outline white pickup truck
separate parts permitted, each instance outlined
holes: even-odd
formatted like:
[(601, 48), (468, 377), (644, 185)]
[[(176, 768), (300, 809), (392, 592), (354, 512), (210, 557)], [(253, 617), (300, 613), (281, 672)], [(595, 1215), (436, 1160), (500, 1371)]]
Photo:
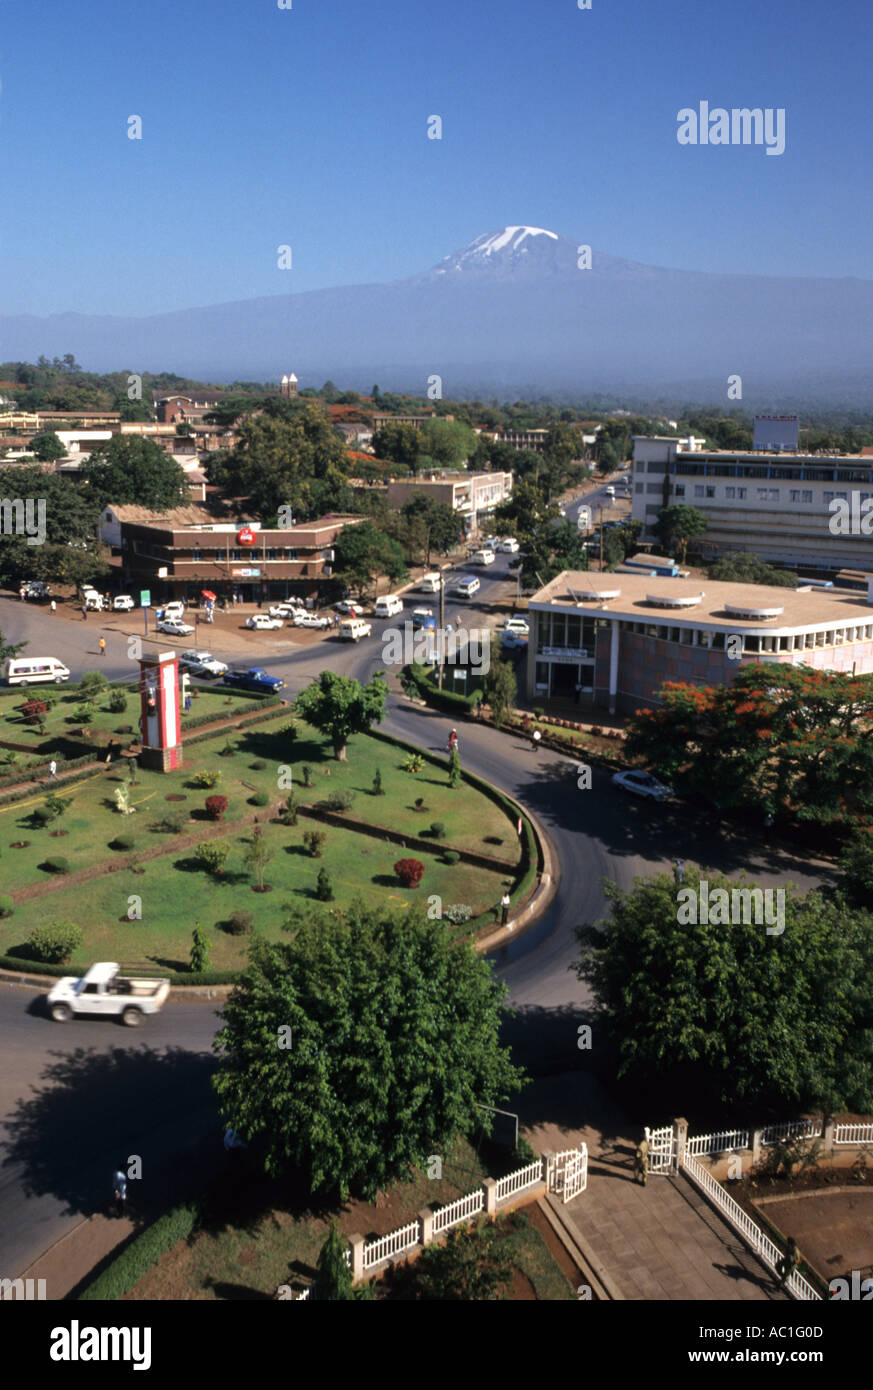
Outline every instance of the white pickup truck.
[(69, 1021), (74, 1014), (119, 1015), (126, 1026), (139, 1026), (145, 1015), (159, 1012), (169, 993), (168, 980), (137, 978), (123, 974), (118, 963), (103, 962), (92, 965), (82, 978), (63, 977), (48, 994), (48, 1006), (53, 1020), (61, 1022)]

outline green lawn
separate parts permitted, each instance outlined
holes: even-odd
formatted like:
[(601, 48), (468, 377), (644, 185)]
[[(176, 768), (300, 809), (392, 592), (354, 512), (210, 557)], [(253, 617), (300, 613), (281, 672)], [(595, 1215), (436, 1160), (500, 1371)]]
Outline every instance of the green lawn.
[[(186, 751), (186, 767), (168, 775), (141, 769), (129, 794), (137, 814), (125, 817), (115, 809), (111, 796), (129, 780), (118, 766), (85, 775), (74, 787), (58, 789), (73, 804), (50, 828), (34, 828), (30, 813), (47, 798), (44, 791), (0, 809), (0, 846), (4, 892), (12, 894), (52, 878), (59, 891), (15, 906), (13, 916), (0, 920), (0, 954), (22, 944), (36, 923), (56, 917), (82, 926), (86, 940), (71, 962), (74, 968), (97, 959), (147, 959), (180, 969), (187, 962), (192, 928), (198, 920), (213, 936), (212, 968), (233, 970), (243, 962), (249, 938), (229, 934), (219, 926), (235, 909), (252, 912), (256, 930), (275, 937), (290, 905), (311, 903), (320, 868), (330, 875), (337, 909), (343, 909), (357, 894), (400, 908), (438, 894), (444, 903), (469, 905), (474, 917), (495, 907), (513, 873), (442, 862), (442, 846), (455, 844), (518, 863), (519, 849), (514, 826), (495, 803), (466, 784), (451, 790), (445, 773), (429, 764), (417, 776), (401, 770), (404, 754), (393, 746), (363, 735), (350, 741), (348, 763), (336, 763), (316, 733), (303, 726), (295, 742), (287, 737), (288, 711), (254, 728), (206, 740)], [(264, 832), (272, 857), (264, 874), (272, 892), (256, 893), (242, 859), (252, 831), (241, 819), (257, 813), (264, 822), (288, 792), (277, 785), (282, 767), (290, 768), (299, 803), (314, 805), (336, 790), (356, 793), (350, 814), (402, 833), (424, 833), (435, 819), (444, 822), (447, 834), (431, 853), (410, 850), (340, 826), (327, 826), (301, 814), (296, 828), (264, 823)], [(226, 841), (231, 849), (223, 877), (213, 878), (192, 864), (191, 847), (172, 849), (173, 836), (153, 829), (157, 817), (170, 812), (185, 816), (184, 834), (194, 835), (206, 825), (203, 808), (206, 797), (215, 792), (228, 797)], [(58, 854), (68, 860), (71, 872), (115, 861), (126, 867), (70, 888), (40, 865)], [(425, 875), (417, 890), (402, 889), (393, 872), (394, 861), (409, 855), (423, 860)], [(320, 859), (304, 853), (303, 833), (322, 829), (327, 837)], [(193, 776), (200, 771), (221, 773), (221, 781), (212, 791), (192, 786)], [(168, 852), (133, 869), (140, 851), (166, 845)], [(142, 898), (142, 920), (127, 920), (128, 898), (133, 894)], [(376, 798), (369, 792), (376, 769), (380, 768), (385, 795)], [(133, 835), (133, 850), (110, 849), (117, 835)], [(254, 807), (250, 799), (259, 791), (271, 796), (268, 807)], [(302, 786), (302, 765), (312, 767), (312, 788)], [(428, 812), (416, 814), (413, 801), (423, 796)], [(228, 743), (234, 748), (233, 756), (221, 756)]]

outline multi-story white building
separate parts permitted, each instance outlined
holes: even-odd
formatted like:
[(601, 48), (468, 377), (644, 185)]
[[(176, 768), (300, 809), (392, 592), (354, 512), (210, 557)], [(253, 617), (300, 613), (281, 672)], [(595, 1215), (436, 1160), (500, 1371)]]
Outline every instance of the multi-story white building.
[[(859, 523), (865, 501), (873, 507), (873, 460), (870, 456), (705, 450), (671, 436), (634, 436), (632, 516), (643, 522), (645, 538), (652, 539), (659, 510), (668, 505), (685, 504), (705, 514), (709, 527), (701, 539), (704, 550), (713, 556), (737, 551), (752, 552), (766, 561), (826, 569), (853, 567), (873, 569), (873, 535), (863, 534)], [(850, 521), (843, 529), (831, 503), (845, 502)]]
[(391, 482), (388, 486), (388, 501), (399, 509), (416, 494), (424, 494), (448, 505), (463, 515), (467, 535), (474, 537), (482, 527), (490, 524), (496, 507), (509, 498), (512, 490), (512, 473), (499, 471), (474, 473), (456, 471)]

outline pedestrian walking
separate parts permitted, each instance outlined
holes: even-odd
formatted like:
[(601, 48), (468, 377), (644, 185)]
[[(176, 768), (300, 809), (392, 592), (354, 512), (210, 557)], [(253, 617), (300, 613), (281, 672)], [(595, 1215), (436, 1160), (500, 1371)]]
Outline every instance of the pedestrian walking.
[(106, 643), (105, 638), (101, 637), (99, 641), (99, 651), (101, 656), (105, 656), (106, 647)]
[(186, 713), (190, 712), (192, 702), (192, 698), (189, 692), (185, 695), (184, 708)]
[(777, 1271), (779, 1275), (779, 1287), (783, 1289), (787, 1281), (796, 1270), (799, 1263), (799, 1250), (793, 1237), (788, 1237), (786, 1250), (777, 1263)]
[(50, 610), (53, 615), (56, 613), (56, 601), (52, 598), (50, 606)]
[(541, 740), (541, 734), (539, 730), (535, 730), (532, 736), (532, 749), (536, 755), (538, 752)]
[(86, 604), (82, 604), (82, 613), (83, 621), (87, 621), (87, 608)]
[(634, 1182), (640, 1181), (644, 1187), (647, 1179), (649, 1152), (648, 1140), (644, 1137), (640, 1142), (635, 1152), (634, 1161)]
[(501, 899), (501, 925), (505, 926), (507, 924), (511, 902), (509, 892), (505, 891)]
[(115, 1216), (121, 1218), (124, 1214), (127, 1192), (127, 1177), (119, 1166), (113, 1175), (113, 1196)]
[(26, 593), (25, 586), (21, 586), (19, 591), (20, 599), (21, 601), (25, 601)]
[(679, 884), (683, 883), (684, 875), (684, 863), (679, 859), (674, 860), (674, 875), (675, 881)]
[(49, 763), (49, 778), (55, 780), (59, 780), (57, 776), (57, 764), (55, 760), (51, 760)]

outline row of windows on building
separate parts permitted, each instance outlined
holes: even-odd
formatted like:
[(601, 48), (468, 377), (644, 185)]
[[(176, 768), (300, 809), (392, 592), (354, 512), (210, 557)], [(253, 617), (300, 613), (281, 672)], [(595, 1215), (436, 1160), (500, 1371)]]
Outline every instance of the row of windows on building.
[[(172, 548), (151, 543), (135, 542), (133, 548), (135, 554), (145, 557), (163, 560), (171, 560), (177, 563), (223, 563), (229, 560), (234, 561), (255, 560), (259, 563), (263, 561), (296, 561), (299, 557), (298, 549), (286, 548), (267, 548), (264, 552), (251, 547), (207, 550), (195, 547), (189, 554)], [(309, 559), (316, 558), (311, 551), (307, 550), (304, 556)]]
[[(743, 653), (765, 653), (788, 652), (830, 647), (865, 641), (873, 641), (873, 624), (869, 624), (805, 633), (781, 635), (767, 633), (743, 634)], [(701, 647), (711, 650), (725, 650), (726, 638), (741, 635), (718, 630), (683, 628), (637, 622), (622, 624), (622, 631), (685, 646)]]
[[(703, 475), (713, 477), (765, 478), (777, 481), (850, 482), (873, 483), (873, 473), (867, 468), (828, 468), (807, 466), (767, 465), (755, 465), (731, 463), (703, 463), (697, 462), (677, 462), (670, 471), (677, 475)], [(647, 473), (664, 475), (668, 470), (668, 466), (664, 461), (648, 462)], [(636, 471), (644, 471), (644, 466), (637, 463)]]
[[(814, 504), (814, 494), (812, 489), (788, 489), (788, 499), (791, 504), (810, 505)], [(779, 502), (781, 497), (781, 489), (772, 487), (758, 487), (752, 491), (758, 502)], [(729, 485), (724, 488), (724, 500), (748, 500), (750, 490), (744, 486)], [(705, 484), (695, 484), (693, 488), (693, 499), (716, 499), (717, 493), (715, 485)], [(848, 491), (833, 491), (825, 490), (822, 494), (823, 505), (827, 506), (836, 499), (848, 500)], [(673, 495), (683, 499), (686, 495), (686, 485), (677, 483), (673, 488)], [(657, 484), (648, 484), (646, 491), (650, 494), (662, 495), (662, 487)], [(873, 492), (862, 492), (858, 494), (861, 504), (873, 499)], [(637, 493), (642, 493), (643, 484), (635, 484)]]

